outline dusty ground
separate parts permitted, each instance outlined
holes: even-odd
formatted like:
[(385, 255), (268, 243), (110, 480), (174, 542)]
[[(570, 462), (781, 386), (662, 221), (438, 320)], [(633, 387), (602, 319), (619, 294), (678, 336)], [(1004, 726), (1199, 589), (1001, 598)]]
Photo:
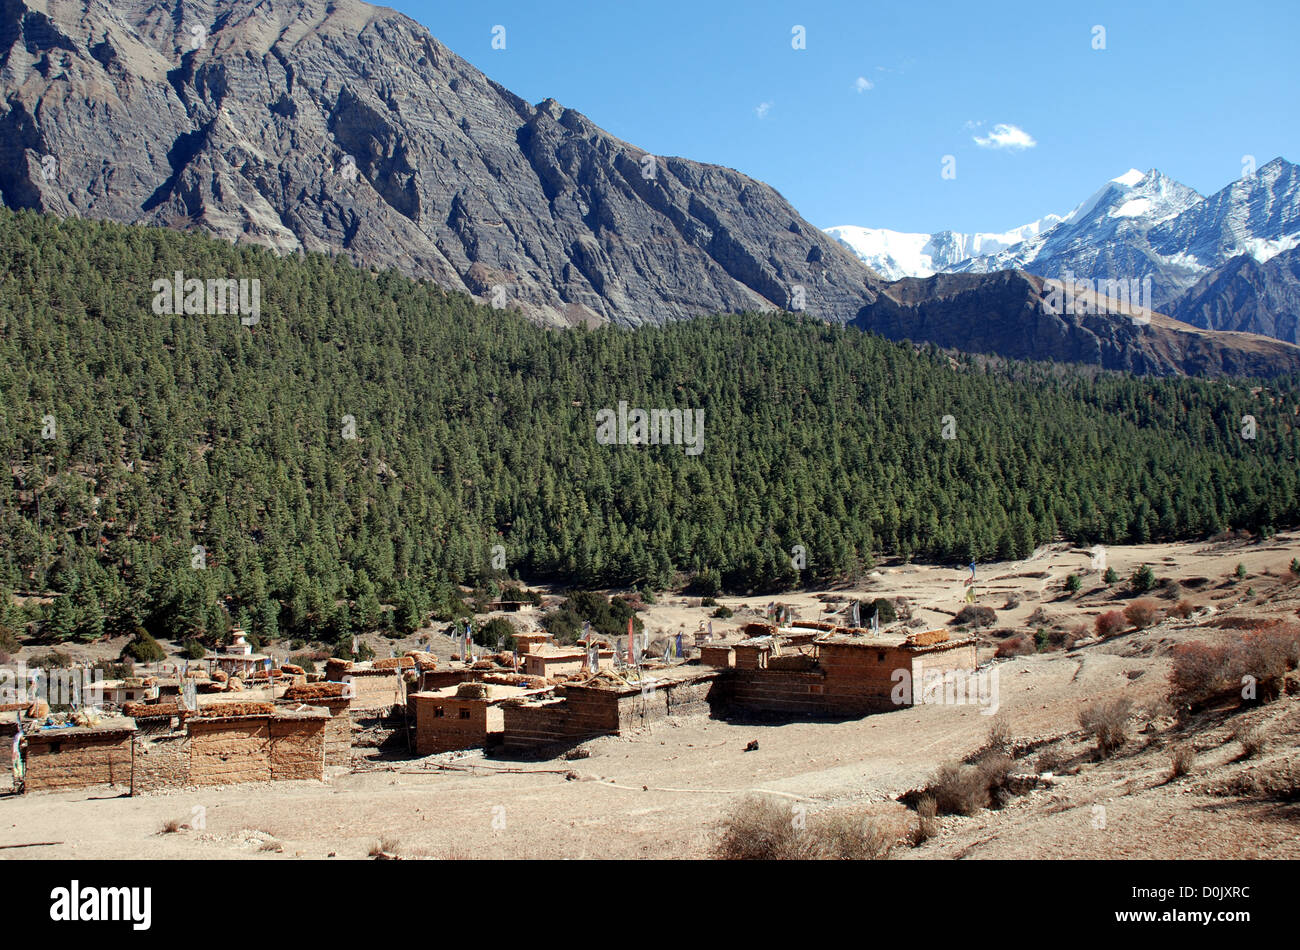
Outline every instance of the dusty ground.
[[(723, 815), (748, 793), (766, 794), (816, 812), (835, 809), (870, 817), (901, 836), (916, 818), (894, 798), (925, 783), (940, 763), (961, 759), (984, 745), (993, 718), (976, 706), (930, 705), (843, 722), (738, 723), (698, 717), (667, 722), (633, 737), (605, 737), (585, 744), (589, 758), (530, 762), (486, 758), (478, 753), (405, 761), (359, 761), (355, 771), (337, 769), (327, 782), (212, 788), (130, 799), (105, 790), (0, 797), (0, 846), (45, 842), (55, 844), (0, 849), (0, 857), (365, 858), (380, 839), (404, 858), (706, 857)], [(1286, 533), (1268, 542), (1108, 548), (1106, 561), (1124, 578), (1145, 562), (1160, 576), (1193, 582), (1182, 594), (1201, 610), (1191, 621), (1171, 621), (1108, 641), (998, 662), (1000, 717), (1020, 744), (1037, 746), (1017, 761), (1015, 771), (1034, 773), (1037, 757), (1049, 750), (1074, 764), (1001, 810), (943, 819), (940, 834), (919, 848), (899, 847), (894, 857), (1300, 857), (1297, 806), (1245, 792), (1241, 775), (1273, 774), (1296, 760), (1300, 702), (1293, 696), (1236, 716), (1208, 716), (1189, 727), (1176, 723), (1164, 701), (1169, 649), (1180, 640), (1234, 637), (1234, 631), (1203, 627), (1207, 620), (1236, 614), (1294, 616), (1300, 597), (1288, 564), (1300, 554), (1300, 536)], [(1128, 602), (1123, 582), (1108, 590), (1092, 567), (1093, 553), (1057, 545), (1021, 562), (979, 565), (978, 602), (998, 610), (996, 629), (1031, 630), (1041, 624), (1067, 627)], [(965, 570), (916, 565), (885, 566), (858, 588), (782, 596), (805, 619), (825, 615), (825, 596), (905, 596), (929, 626), (941, 626), (963, 605)], [(1077, 711), (1088, 701), (1122, 694), (1134, 700), (1126, 748), (1110, 760), (1092, 762), (1078, 732)], [(663, 597), (645, 615), (651, 634), (693, 631), (710, 610), (691, 598)], [(1270, 736), (1263, 752), (1244, 760), (1231, 726), (1245, 717)], [(1191, 775), (1169, 781), (1170, 749), (1188, 741), (1198, 750)], [(718, 598), (738, 612), (731, 621), (714, 621), (719, 634), (771, 598)], [(1067, 574), (1081, 573), (1084, 589), (1070, 598), (1062, 588)], [(203, 826), (161, 834), (169, 819)], [(511, 616), (522, 625), (537, 619), (534, 611)], [(1231, 577), (1239, 562), (1247, 568), (1245, 581)], [(980, 658), (991, 657), (996, 639), (987, 640)], [(1001, 610), (1013, 594), (1020, 605)]]

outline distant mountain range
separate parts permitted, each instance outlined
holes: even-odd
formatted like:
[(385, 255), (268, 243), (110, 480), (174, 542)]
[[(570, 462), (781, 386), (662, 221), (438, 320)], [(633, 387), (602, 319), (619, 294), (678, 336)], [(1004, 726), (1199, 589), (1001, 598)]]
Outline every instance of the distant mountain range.
[[(1155, 274), (1163, 301), (1189, 288), (1236, 254), (1281, 250), (1296, 235), (1294, 166), (1276, 159), (1252, 179), (1207, 200), (1156, 173), (1115, 181), (1067, 217), (1050, 216), (1007, 234), (941, 235), (894, 241), (896, 253), (875, 272), (835, 237), (806, 222), (772, 187), (727, 168), (647, 153), (550, 99), (531, 105), (488, 78), (405, 16), (355, 0), (132, 0), (47, 3), (36, 0), (0, 0), (0, 197), (10, 208), (204, 232), (289, 253), (315, 251), (346, 255), (362, 266), (394, 269), (556, 326), (661, 324), (711, 313), (797, 310), (831, 323), (853, 324), (898, 338), (1015, 357), (1064, 360), (1151, 373), (1279, 372), (1300, 369), (1300, 348), (1217, 330), (1263, 320), (1204, 302), (1205, 330), (1162, 319), (1136, 326), (1122, 309), (1073, 315), (1044, 308), (1042, 280), (1002, 268), (1022, 268), (1048, 277), (1071, 266), (1078, 275), (1113, 269), (1126, 278)], [(1278, 269), (1237, 281), (1284, 300), (1291, 271)], [(950, 269), (963, 279), (889, 282), (886, 278)]]
[[(1132, 170), (1112, 180), (1064, 217), (1052, 215), (1005, 233), (962, 234), (948, 231), (927, 235), (845, 226), (827, 230), (874, 270), (889, 278), (927, 277), (935, 273), (984, 273), (1021, 268), (1039, 276), (1096, 281), (1151, 279), (1151, 306), (1199, 326), (1265, 334), (1294, 343), (1300, 314), (1294, 303), (1300, 291), (1291, 266), (1268, 267), (1272, 259), (1300, 245), (1300, 176), (1296, 166), (1280, 157), (1206, 198), (1155, 169), (1144, 173)], [(1238, 275), (1228, 295), (1224, 274)]]

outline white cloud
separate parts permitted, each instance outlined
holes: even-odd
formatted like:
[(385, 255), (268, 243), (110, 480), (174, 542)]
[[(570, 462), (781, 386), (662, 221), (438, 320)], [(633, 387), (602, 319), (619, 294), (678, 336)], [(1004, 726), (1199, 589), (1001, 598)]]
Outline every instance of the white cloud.
[(756, 114), (759, 119), (764, 119), (768, 114), (773, 104), (771, 101), (764, 101), (757, 106), (755, 110)]
[(972, 138), (976, 144), (983, 148), (1004, 149), (1016, 151), (1034, 147), (1038, 144), (1033, 137), (1022, 129), (1014, 125), (1006, 123), (995, 124), (987, 136), (976, 135)]
[(855, 81), (854, 87), (858, 93), (862, 93), (871, 89), (874, 88), (874, 83), (864, 77), (860, 76)]

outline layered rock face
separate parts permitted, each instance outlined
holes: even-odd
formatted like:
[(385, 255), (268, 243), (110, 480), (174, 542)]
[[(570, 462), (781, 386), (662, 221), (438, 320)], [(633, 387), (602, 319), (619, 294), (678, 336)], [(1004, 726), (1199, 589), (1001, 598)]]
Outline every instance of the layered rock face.
[(583, 116), (548, 99), (534, 107), (493, 82), (404, 16), (352, 0), (85, 3), (0, 0), (0, 80), (7, 94), (0, 115), (0, 192), (9, 206), (171, 227), (202, 228), (228, 240), (257, 242), (283, 251), (342, 251), (366, 266), (390, 267), (527, 312), (544, 323), (658, 323), (713, 312), (793, 307), (843, 322), (873, 298), (876, 279), (831, 239), (802, 219), (772, 188), (729, 169), (653, 155), (608, 135)]

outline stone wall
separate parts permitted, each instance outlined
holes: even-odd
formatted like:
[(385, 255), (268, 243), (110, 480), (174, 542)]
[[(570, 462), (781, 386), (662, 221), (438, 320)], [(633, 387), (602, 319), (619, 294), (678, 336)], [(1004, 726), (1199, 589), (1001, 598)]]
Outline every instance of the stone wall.
[(173, 788), (182, 788), (192, 784), (190, 765), (191, 761), (190, 738), (183, 732), (164, 733), (141, 733), (134, 736), (133, 763), (131, 786), (133, 795)]
[(725, 694), (728, 705), (745, 711), (781, 715), (823, 715), (827, 713), (825, 690), (826, 674), (820, 671), (802, 672), (771, 670), (739, 670), (729, 671)]
[(308, 704), (323, 708), (330, 714), (324, 728), (324, 748), (325, 764), (343, 766), (350, 765), (353, 741), (352, 720), (349, 711), (350, 700), (345, 699), (316, 699)]

